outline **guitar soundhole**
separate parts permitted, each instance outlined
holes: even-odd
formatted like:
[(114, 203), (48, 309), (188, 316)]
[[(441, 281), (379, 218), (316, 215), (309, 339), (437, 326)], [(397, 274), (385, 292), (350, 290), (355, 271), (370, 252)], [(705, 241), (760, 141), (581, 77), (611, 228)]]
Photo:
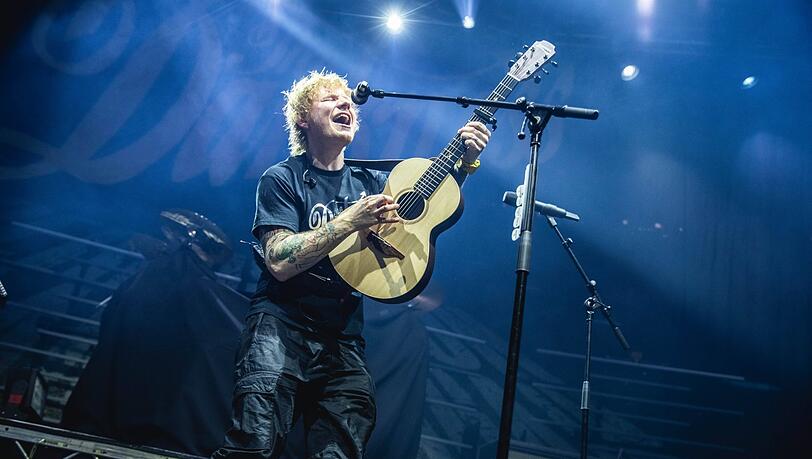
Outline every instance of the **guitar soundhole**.
[(396, 201), (400, 206), (400, 207), (397, 211), (401, 218), (408, 221), (416, 219), (422, 214), (425, 207), (425, 199), (416, 192), (407, 192), (399, 197)]

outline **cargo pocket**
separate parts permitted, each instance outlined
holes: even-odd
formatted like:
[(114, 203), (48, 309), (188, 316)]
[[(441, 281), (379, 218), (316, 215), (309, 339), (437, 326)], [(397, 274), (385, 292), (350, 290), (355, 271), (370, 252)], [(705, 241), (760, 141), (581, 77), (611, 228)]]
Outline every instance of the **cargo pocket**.
[(270, 394), (274, 392), (281, 372), (263, 371), (259, 371), (247, 375), (239, 379), (235, 387), (235, 398), (247, 393)]

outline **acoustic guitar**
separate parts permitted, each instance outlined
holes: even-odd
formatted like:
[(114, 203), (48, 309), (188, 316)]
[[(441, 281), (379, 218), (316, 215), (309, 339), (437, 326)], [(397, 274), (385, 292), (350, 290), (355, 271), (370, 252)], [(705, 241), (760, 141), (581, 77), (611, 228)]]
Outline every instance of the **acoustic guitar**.
[[(433, 271), (435, 244), (438, 235), (453, 225), (462, 214), (463, 204), (460, 188), (451, 173), (467, 148), (457, 134), (435, 159), (414, 158), (402, 161), (391, 172), (382, 194), (391, 195), (400, 206), (396, 211), (404, 223), (374, 225), (370, 230), (353, 233), (329, 253), (329, 259), (340, 276), (351, 286), (366, 296), (385, 303), (399, 303), (411, 300), (425, 288)], [(531, 78), (555, 55), (555, 45), (546, 41), (536, 41), (510, 67), (509, 71), (486, 99), (494, 101), (503, 101), (521, 81)], [(474, 111), (470, 121), (490, 122), (497, 108), (481, 107)]]

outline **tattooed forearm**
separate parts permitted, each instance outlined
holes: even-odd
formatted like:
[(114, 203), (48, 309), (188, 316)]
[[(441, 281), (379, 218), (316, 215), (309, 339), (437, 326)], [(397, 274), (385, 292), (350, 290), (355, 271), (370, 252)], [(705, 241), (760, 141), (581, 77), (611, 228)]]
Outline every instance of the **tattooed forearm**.
[[(314, 264), (324, 256), (327, 252), (333, 248), (337, 239), (334, 225), (328, 222), (325, 226), (309, 232), (297, 235), (301, 240), (301, 244), (298, 244), (295, 251), (291, 253), (291, 257), (297, 258), (300, 264), (308, 263), (312, 260)], [(295, 260), (289, 260), (293, 264)]]
[(278, 261), (286, 260), (290, 263), (296, 263), (296, 257), (301, 250), (304, 240), (301, 234), (295, 234), (290, 236), (281, 242), (277, 243), (270, 254), (273, 260)]
[(265, 249), (265, 262), (268, 267), (280, 280), (284, 280), (305, 270), (316, 264), (334, 248), (340, 239), (338, 231), (332, 221), (315, 230), (299, 233), (294, 233), (288, 230), (281, 229), (272, 231), (263, 236), (263, 245)]

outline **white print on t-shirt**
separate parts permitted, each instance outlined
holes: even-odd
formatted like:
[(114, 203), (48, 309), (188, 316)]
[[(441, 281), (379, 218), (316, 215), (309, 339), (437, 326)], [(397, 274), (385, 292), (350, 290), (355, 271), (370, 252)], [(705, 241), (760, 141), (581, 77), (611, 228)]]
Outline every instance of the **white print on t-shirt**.
[[(349, 201), (345, 198), (339, 202), (336, 200), (332, 200), (326, 204), (318, 203), (314, 205), (310, 212), (308, 221), (310, 229), (316, 229), (321, 227), (334, 218), (338, 214), (348, 207), (357, 202), (358, 201)], [(367, 196), (367, 191), (361, 191), (358, 200), (362, 199)]]
[[(310, 212), (309, 219), (309, 226), (311, 230), (319, 228), (334, 218), (334, 212), (325, 205), (321, 203), (316, 203), (313, 207)], [(331, 204), (335, 202), (332, 200)]]

